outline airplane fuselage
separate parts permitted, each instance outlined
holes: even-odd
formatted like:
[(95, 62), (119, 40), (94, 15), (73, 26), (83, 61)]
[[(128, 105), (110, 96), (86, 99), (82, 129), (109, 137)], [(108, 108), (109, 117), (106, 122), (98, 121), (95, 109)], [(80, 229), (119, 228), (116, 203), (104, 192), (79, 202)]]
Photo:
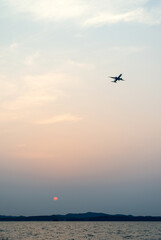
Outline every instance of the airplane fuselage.
[(125, 80), (121, 78), (122, 74), (118, 75), (120, 76), (114, 77), (109, 77), (115, 80), (111, 81), (116, 83), (118, 81), (123, 81)]

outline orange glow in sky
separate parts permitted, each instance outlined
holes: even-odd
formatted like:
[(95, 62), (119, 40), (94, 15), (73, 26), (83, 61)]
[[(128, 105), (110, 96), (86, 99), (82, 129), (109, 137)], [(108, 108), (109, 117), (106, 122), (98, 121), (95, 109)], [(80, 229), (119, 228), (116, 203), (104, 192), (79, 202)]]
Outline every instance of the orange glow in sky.
[(58, 200), (58, 197), (54, 196), (56, 197), (53, 197), (53, 200), (56, 201)]

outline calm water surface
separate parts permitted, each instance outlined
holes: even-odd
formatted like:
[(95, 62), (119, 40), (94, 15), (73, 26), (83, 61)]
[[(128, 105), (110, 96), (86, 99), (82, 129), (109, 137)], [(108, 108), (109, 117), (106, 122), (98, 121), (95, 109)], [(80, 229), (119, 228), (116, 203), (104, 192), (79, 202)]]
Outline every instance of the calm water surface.
[(0, 240), (29, 240), (33, 239), (42, 240), (46, 240), (50, 239), (55, 240), (85, 240), (83, 239), (92, 240), (120, 240), (124, 239), (147, 240), (161, 240), (161, 222), (0, 222)]

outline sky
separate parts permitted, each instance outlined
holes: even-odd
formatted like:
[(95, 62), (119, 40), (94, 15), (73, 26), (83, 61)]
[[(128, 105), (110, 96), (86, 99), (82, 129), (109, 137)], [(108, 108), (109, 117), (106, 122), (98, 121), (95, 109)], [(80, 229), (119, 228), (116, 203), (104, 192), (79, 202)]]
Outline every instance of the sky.
[[(161, 56), (161, 0), (155, 0), (58, 0), (0, 0), (0, 134), (0, 215), (42, 215), (76, 213), (91, 211), (113, 214), (120, 213), (124, 214), (161, 216), (161, 173), (161, 112), (160, 108), (161, 100), (161, 72), (160, 68)], [(112, 83), (109, 76), (116, 76), (123, 73), (124, 82)], [(53, 201), (53, 197), (58, 197), (57, 201)]]

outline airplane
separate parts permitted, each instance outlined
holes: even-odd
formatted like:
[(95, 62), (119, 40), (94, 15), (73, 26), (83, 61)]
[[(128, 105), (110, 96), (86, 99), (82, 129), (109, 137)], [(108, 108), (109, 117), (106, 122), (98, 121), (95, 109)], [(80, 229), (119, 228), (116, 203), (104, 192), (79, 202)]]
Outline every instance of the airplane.
[(117, 83), (117, 81), (126, 81), (120, 77), (123, 75), (121, 74), (117, 77), (109, 77), (113, 79), (115, 79), (111, 82)]

